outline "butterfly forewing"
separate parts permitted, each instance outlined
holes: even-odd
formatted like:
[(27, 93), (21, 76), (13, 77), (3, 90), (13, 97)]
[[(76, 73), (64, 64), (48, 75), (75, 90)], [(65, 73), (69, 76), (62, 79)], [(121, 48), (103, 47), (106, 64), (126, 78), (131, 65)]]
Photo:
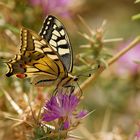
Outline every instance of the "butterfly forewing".
[(72, 50), (69, 38), (68, 39), (68, 35), (63, 25), (58, 19), (53, 16), (49, 15), (45, 20), (42, 28), (39, 34), (42, 38), (46, 40), (59, 55), (61, 60), (66, 68), (68, 72), (71, 72), (73, 67), (73, 57)]

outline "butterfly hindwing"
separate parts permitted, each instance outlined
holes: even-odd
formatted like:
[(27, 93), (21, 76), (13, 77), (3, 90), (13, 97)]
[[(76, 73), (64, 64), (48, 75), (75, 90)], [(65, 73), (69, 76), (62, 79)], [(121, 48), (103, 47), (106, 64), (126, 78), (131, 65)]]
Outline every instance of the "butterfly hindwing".
[(39, 34), (42, 38), (46, 40), (59, 55), (61, 60), (66, 68), (68, 72), (72, 72), (73, 64), (73, 56), (72, 49), (69, 38), (64, 26), (63, 25), (58, 19), (53, 16), (49, 15), (45, 20), (42, 28)]
[(7, 61), (8, 68), (9, 66), (9, 70), (6, 75), (8, 77), (9, 77), (14, 74), (19, 73), (24, 73), (26, 71), (24, 67), (21, 67), (24, 65), (20, 55), (15, 55), (15, 57), (8, 62)]

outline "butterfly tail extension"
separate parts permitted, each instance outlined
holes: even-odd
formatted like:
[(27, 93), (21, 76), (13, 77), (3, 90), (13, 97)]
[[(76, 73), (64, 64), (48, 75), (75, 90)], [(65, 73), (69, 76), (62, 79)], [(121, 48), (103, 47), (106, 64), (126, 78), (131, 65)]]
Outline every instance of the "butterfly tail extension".
[(6, 63), (9, 69), (9, 70), (6, 74), (7, 77), (9, 77), (15, 74), (23, 74), (25, 71), (24, 64), (21, 59), (21, 56), (19, 55), (15, 55), (15, 57), (8, 62)]

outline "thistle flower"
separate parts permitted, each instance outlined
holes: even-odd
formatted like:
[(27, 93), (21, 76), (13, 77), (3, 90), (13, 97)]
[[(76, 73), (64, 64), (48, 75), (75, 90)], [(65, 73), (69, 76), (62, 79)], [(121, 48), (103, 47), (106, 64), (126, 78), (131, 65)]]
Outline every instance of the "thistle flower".
[(46, 14), (48, 14), (50, 12), (57, 12), (55, 13), (62, 15), (67, 16), (71, 13), (69, 13), (69, 8), (72, 2), (73, 1), (67, 0), (29, 0), (32, 5), (35, 6), (40, 6), (43, 8), (43, 12)]
[[(120, 74), (124, 74), (126, 73), (131, 74), (135, 74), (137, 73), (139, 69), (139, 65), (134, 62), (135, 61), (140, 60), (140, 53), (139, 55), (140, 49), (140, 44), (137, 45), (137, 46), (122, 56), (119, 60), (117, 64), (120, 66), (118, 66), (119, 68), (117, 72)], [(120, 49), (121, 49), (127, 46), (129, 43), (124, 43), (120, 45)]]
[(77, 109), (76, 109), (80, 101), (80, 98), (79, 98), (75, 95), (71, 93), (72, 94), (66, 95), (68, 94), (59, 93), (56, 95), (51, 97), (51, 99), (45, 104), (43, 117), (43, 121), (46, 122), (50, 122), (56, 120), (57, 120), (58, 126), (60, 126), (59, 130), (67, 130), (73, 127), (77, 126), (77, 124), (79, 124), (80, 119), (84, 117), (87, 113), (86, 109), (79, 112), (77, 112)]
[(137, 138), (138, 139), (140, 139), (140, 130), (136, 132), (135, 135)]

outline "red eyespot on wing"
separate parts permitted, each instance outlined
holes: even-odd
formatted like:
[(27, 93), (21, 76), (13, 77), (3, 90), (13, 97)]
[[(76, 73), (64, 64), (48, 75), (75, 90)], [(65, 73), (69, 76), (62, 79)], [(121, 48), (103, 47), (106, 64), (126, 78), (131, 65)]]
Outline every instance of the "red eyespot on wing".
[(26, 74), (16, 74), (17, 77), (22, 79), (26, 77)]

